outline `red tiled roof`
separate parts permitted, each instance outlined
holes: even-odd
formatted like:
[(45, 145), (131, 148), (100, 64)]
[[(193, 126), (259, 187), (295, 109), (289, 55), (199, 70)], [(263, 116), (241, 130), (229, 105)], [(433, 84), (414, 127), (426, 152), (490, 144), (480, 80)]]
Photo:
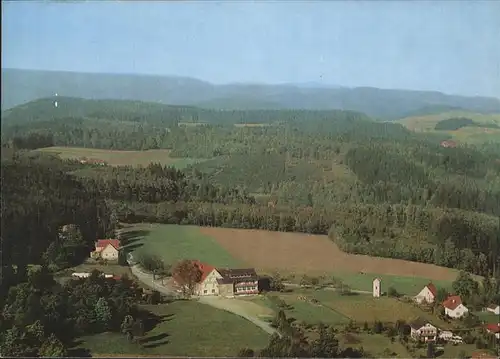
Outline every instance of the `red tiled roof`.
[(99, 248), (104, 248), (108, 245), (111, 244), (114, 248), (118, 250), (121, 246), (120, 240), (116, 239), (101, 239), (97, 241), (95, 245), (96, 249)]
[(447, 308), (451, 310), (455, 310), (462, 302), (460, 296), (450, 296), (442, 303), (443, 307)]
[(474, 352), (471, 357), (471, 359), (495, 359), (497, 358), (487, 353), (483, 352)]
[(441, 142), (441, 146), (444, 147), (456, 147), (456, 142), (451, 140), (445, 140)]
[(196, 264), (201, 271), (202, 272), (202, 276), (200, 282), (200, 283), (204, 281), (209, 274), (216, 268), (206, 263), (203, 263), (197, 260), (192, 261)]
[(500, 333), (500, 323), (492, 323), (485, 325), (485, 329), (492, 333)]
[(437, 290), (434, 284), (433, 283), (429, 283), (426, 287), (427, 287), (430, 292), (431, 292), (434, 297), (438, 296), (437, 295)]

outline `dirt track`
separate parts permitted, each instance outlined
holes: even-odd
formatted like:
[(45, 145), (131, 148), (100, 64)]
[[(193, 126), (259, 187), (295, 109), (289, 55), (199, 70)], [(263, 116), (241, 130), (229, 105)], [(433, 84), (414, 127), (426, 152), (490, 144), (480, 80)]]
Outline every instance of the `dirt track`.
[(335, 271), (352, 272), (356, 273), (361, 272), (393, 275), (422, 277), (434, 280), (453, 280), (456, 276), (452, 270), (434, 265), (401, 260), (348, 254), (341, 251), (326, 235), (311, 235), (296, 233), (273, 232), (257, 230), (232, 229), (205, 227), (200, 228), (201, 232), (212, 237), (233, 256), (259, 269), (285, 269), (289, 271), (331, 272)]

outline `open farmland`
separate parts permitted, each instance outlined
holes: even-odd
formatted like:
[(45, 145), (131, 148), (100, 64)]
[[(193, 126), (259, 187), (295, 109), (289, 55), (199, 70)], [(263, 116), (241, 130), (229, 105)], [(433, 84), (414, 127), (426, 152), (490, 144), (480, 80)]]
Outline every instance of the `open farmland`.
[(446, 268), (428, 264), (392, 259), (349, 254), (341, 251), (327, 236), (296, 233), (274, 232), (258, 230), (232, 229), (206, 227), (199, 229), (204, 234), (212, 237), (234, 257), (263, 270), (282, 270), (299, 273), (331, 273), (338, 272), (343, 273), (347, 272), (354, 273), (372, 273), (410, 277), (418, 277), (430, 280), (445, 281), (454, 280), (456, 276), (456, 271)]
[(279, 271), (284, 275), (293, 274), (322, 274), (339, 278), (353, 289), (364, 290), (371, 290), (373, 277), (378, 276), (382, 281), (382, 290), (386, 291), (389, 286), (396, 288), (400, 293), (415, 294), (431, 280), (439, 287), (449, 288), (456, 275), (454, 270), (433, 265), (400, 260), (348, 254), (341, 251), (327, 236), (265, 231), (154, 224), (139, 224), (129, 226), (123, 230), (122, 235), (130, 249), (136, 255), (143, 253), (158, 255), (168, 264), (184, 258), (198, 259), (216, 266), (231, 267), (254, 266), (259, 272), (268, 273)]
[(409, 117), (397, 121), (410, 130), (418, 132), (430, 132), (441, 133), (449, 135), (459, 142), (465, 142), (473, 144), (478, 144), (488, 142), (500, 142), (500, 129), (496, 128), (468, 127), (463, 127), (457, 130), (451, 131), (435, 131), (436, 124), (447, 119), (461, 117), (468, 118), (479, 124), (488, 125), (495, 125), (500, 126), (500, 114), (483, 114), (461, 111), (453, 111), (439, 114)]
[(84, 158), (105, 161), (108, 165), (115, 166), (146, 166), (151, 163), (159, 163), (163, 165), (174, 166), (178, 168), (182, 168), (188, 165), (200, 162), (202, 160), (181, 158), (174, 158), (170, 157), (170, 150), (166, 150), (162, 149), (158, 150), (132, 151), (109, 150), (89, 148), (65, 147), (49, 147), (40, 149), (38, 151), (55, 154), (64, 159), (74, 159), (78, 160)]
[(126, 248), (130, 251), (137, 257), (142, 254), (155, 255), (161, 257), (165, 263), (174, 263), (179, 260), (188, 258), (193, 259), (198, 259), (216, 266), (229, 267), (239, 266), (243, 263), (233, 257), (210, 236), (204, 234), (195, 226), (164, 225), (154, 224), (139, 224), (125, 227), (120, 234)]

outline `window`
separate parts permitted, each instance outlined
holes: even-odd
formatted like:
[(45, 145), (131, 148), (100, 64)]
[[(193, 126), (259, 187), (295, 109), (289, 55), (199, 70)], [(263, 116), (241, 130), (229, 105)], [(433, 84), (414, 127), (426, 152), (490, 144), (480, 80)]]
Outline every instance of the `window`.
[(212, 293), (215, 293), (215, 289), (212, 289)]
[(208, 293), (207, 292), (207, 290), (204, 290), (204, 294)]

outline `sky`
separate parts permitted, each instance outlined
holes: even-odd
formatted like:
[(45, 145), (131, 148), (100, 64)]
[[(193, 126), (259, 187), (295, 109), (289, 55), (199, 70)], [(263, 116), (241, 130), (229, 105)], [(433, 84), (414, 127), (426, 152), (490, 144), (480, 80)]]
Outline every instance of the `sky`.
[(319, 1), (315, 2), (295, 1), (236, 1), (232, 2), (198, 1), (171, 2), (95, 1), (60, 2), (56, 1), (2, 1), (2, 68), (16, 68), (106, 73), (129, 73), (188, 76), (216, 83), (248, 82), (255, 83), (316, 83), (324, 85), (360, 86), (437, 91), (456, 94), (500, 97), (500, 1)]

